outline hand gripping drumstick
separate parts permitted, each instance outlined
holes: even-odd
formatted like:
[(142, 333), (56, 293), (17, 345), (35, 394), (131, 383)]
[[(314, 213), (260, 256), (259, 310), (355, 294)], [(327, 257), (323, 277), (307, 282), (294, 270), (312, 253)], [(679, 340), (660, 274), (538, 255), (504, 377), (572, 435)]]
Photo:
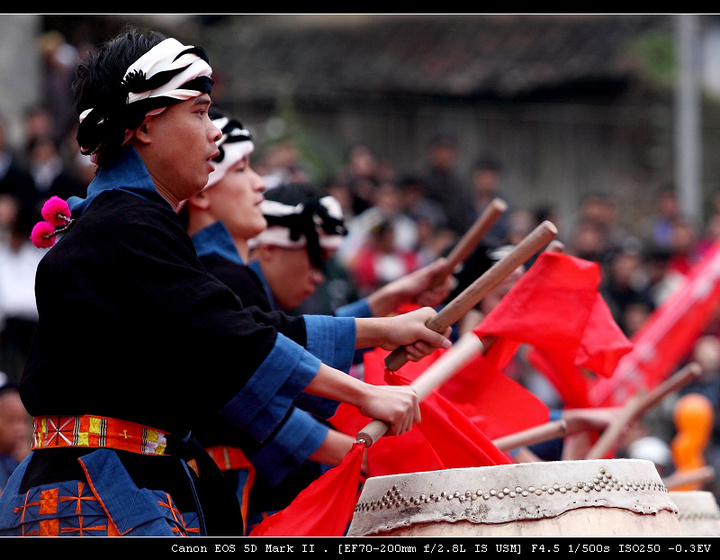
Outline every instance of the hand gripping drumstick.
[(434, 277), (429, 287), (431, 289), (436, 287), (443, 283), (446, 277), (453, 272), (459, 263), (463, 262), (472, 251), (507, 209), (507, 204), (501, 199), (495, 197), (451, 251), (448, 255), (446, 264)]
[[(491, 290), (518, 267), (549, 243), (557, 234), (557, 229), (551, 222), (545, 221), (537, 227), (508, 254), (484, 273), (444, 308), (428, 321), (427, 326), (437, 332), (443, 332), (473, 307)], [(495, 337), (491, 336), (481, 338), (473, 333), (466, 333), (441, 358), (432, 364), (410, 384), (421, 401), (433, 390), (448, 379), (473, 356), (486, 350), (492, 343)], [(372, 420), (358, 434), (356, 439), (363, 442), (368, 447), (387, 432), (389, 425), (382, 420)], [(398, 348), (386, 358), (386, 367), (394, 372), (407, 362), (403, 350)]]
[[(494, 288), (516, 269), (544, 247), (557, 235), (557, 228), (550, 221), (544, 221), (529, 234), (509, 253), (486, 271), (427, 322), (426, 326), (435, 331), (441, 333), (461, 318), (465, 313), (476, 305)], [(392, 371), (397, 371), (407, 362), (404, 347), (398, 347), (385, 358), (385, 366)]]
[[(410, 384), (415, 391), (420, 402), (435, 388), (448, 379), (475, 355), (484, 352), (492, 343), (493, 337), (486, 337), (482, 339), (473, 333), (468, 333), (459, 338), (452, 348), (431, 365)], [(389, 424), (380, 420), (372, 420), (356, 436), (357, 442), (363, 442), (365, 447), (369, 447), (389, 430)]]

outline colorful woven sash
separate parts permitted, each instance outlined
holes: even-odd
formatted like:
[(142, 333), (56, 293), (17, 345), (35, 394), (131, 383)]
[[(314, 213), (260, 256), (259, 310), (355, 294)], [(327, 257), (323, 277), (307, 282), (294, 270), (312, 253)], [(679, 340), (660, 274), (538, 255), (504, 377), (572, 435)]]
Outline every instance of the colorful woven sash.
[(205, 448), (208, 453), (222, 471), (246, 469), (254, 471), (253, 465), (247, 458), (241, 449), (235, 447), (223, 446), (214, 446)]
[(66, 447), (105, 448), (127, 451), (140, 454), (159, 456), (165, 454), (168, 434), (162, 431), (124, 420), (103, 417), (82, 415), (84, 416), (47, 416), (34, 418), (33, 450)]
[(247, 477), (242, 485), (242, 493), (238, 496), (240, 499), (241, 513), (243, 521), (245, 534), (247, 534), (250, 494), (256, 475), (256, 471), (255, 467), (249, 460), (240, 448), (219, 445), (205, 448), (206, 451), (217, 465), (221, 471), (245, 471)]

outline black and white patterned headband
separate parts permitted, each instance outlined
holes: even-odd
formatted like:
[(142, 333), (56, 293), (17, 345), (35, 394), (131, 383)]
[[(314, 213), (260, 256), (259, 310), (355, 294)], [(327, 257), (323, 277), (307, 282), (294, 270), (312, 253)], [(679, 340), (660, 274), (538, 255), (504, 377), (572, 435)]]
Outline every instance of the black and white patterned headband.
[(222, 131), (222, 138), (216, 143), (220, 153), (213, 161), (215, 168), (210, 174), (205, 189), (217, 183), (224, 178), (230, 169), (254, 150), (254, 145), (251, 133), (246, 129), (242, 125), (239, 121), (226, 117), (221, 117), (213, 120), (213, 124)]
[[(347, 233), (344, 225), (342, 208), (338, 200), (331, 196), (319, 196), (297, 189), (293, 189), (294, 185), (282, 185), (265, 192), (265, 200), (260, 204), (268, 225), (264, 231), (249, 241), (250, 246), (254, 248), (264, 244), (293, 249), (305, 247), (313, 264), (320, 269), (324, 267), (323, 251), (328, 250), (333, 251), (338, 249)], [(285, 197), (281, 196), (274, 200), (273, 196), (282, 192)]]
[[(123, 144), (129, 140), (132, 131), (139, 127), (145, 118), (157, 114), (175, 102), (187, 100), (211, 91), (213, 83), (211, 78), (212, 72), (206, 52), (200, 47), (186, 46), (175, 39), (168, 38), (156, 45), (131, 65), (125, 73), (121, 85), (124, 90), (124, 105), (117, 107), (92, 107), (81, 112), (79, 120), (78, 140), (82, 153), (89, 154), (96, 150), (99, 144), (97, 140), (101, 135), (96, 130), (110, 120), (116, 120), (126, 128)], [(138, 109), (131, 114), (129, 108)]]

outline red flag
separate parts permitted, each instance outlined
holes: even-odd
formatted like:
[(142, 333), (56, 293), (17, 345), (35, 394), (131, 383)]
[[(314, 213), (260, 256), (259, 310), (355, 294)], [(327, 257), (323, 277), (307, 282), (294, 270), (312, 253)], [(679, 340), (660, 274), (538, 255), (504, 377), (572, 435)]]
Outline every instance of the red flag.
[(609, 308), (602, 296), (598, 293), (590, 314), (576, 358), (575, 364), (586, 368), (594, 373), (606, 378), (613, 375), (622, 357), (632, 350), (632, 345), (615, 321)]
[[(409, 472), (419, 472), (445, 469), (445, 465), (423, 433), (416, 426), (409, 431), (399, 436), (392, 436), (380, 438), (367, 449), (368, 476), (378, 476)], [(372, 420), (361, 413), (354, 407), (341, 402), (336, 414), (329, 420), (335, 429), (354, 437)]]
[(448, 468), (446, 464), (422, 431), (416, 425), (409, 431), (399, 436), (384, 437), (374, 442), (372, 446), (367, 449), (367, 460), (368, 476), (372, 477), (403, 473), (422, 472), (440, 470)]
[[(484, 355), (478, 354), (456, 372), (436, 390), (439, 395), (451, 402), (454, 407), (465, 415), (485, 437), (491, 440), (547, 422), (549, 418), (549, 408), (527, 389), (503, 373), (500, 369), (514, 354), (519, 344), (509, 340), (497, 340)], [(384, 361), (387, 351), (375, 349), (364, 356), (364, 380), (370, 383), (378, 384), (387, 382)], [(407, 362), (400, 371), (403, 377), (411, 382), (447, 351), (440, 349), (419, 362)], [(513, 402), (512, 408), (507, 406), (507, 402)], [(517, 410), (522, 410), (523, 414), (517, 414)]]
[(479, 354), (457, 372), (438, 390), (439, 394), (446, 398), (491, 440), (528, 429), (549, 421), (549, 408), (531, 392), (499, 369), (496, 365), (497, 361), (503, 362), (508, 354), (515, 351), (517, 344), (506, 341), (498, 340), (493, 345), (487, 355)]
[(426, 397), (420, 404), (422, 420), (407, 432), (399, 436), (383, 437), (373, 443), (367, 450), (368, 476), (376, 476), (457, 468), (485, 466), (510, 463), (509, 458), (499, 450), (485, 434), (446, 399), (434, 392)]
[[(367, 449), (367, 463), (369, 476), (378, 476), (391, 474), (437, 470), (446, 468), (428, 440), (416, 426), (400, 436), (381, 437)], [(330, 421), (334, 428), (353, 437), (357, 435), (372, 419), (362, 415), (355, 407), (341, 402), (335, 414)], [(390, 352), (377, 348), (364, 354), (364, 365), (363, 378), (365, 382), (377, 385), (386, 385), (384, 359)], [(423, 371), (422, 361), (428, 360), (428, 365), (438, 358), (439, 353), (434, 353), (420, 362), (409, 362), (402, 367), (419, 374)]]
[(531, 360), (550, 380), (564, 398), (566, 404), (587, 402), (587, 385), (579, 368), (586, 368), (601, 376), (611, 376), (622, 356), (630, 351), (632, 346), (613, 319), (609, 309), (599, 293), (600, 271), (599, 264), (561, 253), (543, 252), (525, 274), (478, 326), (474, 331), (480, 336), (487, 334), (497, 335), (532, 346)]
[(595, 406), (622, 405), (639, 390), (652, 389), (676, 370), (680, 363), (690, 352), (695, 341), (714, 316), (720, 304), (720, 243), (716, 243), (708, 252), (706, 257), (695, 267), (684, 281), (653, 314), (632, 338), (633, 351), (622, 357), (612, 378), (598, 380), (591, 389), (591, 399)]
[(584, 368), (604, 377), (608, 377), (612, 375), (622, 357), (631, 350), (632, 345), (616, 324), (608, 307), (602, 296), (598, 293), (580, 344), (575, 360), (571, 361), (565, 357), (557, 355), (542, 348), (533, 348), (528, 354), (529, 362), (550, 381), (562, 399), (566, 408), (585, 408), (591, 406), (589, 395), (591, 387), (591, 376), (580, 369)]
[(293, 501), (284, 509), (268, 517), (251, 531), (250, 536), (343, 536), (352, 517), (358, 496), (364, 445), (357, 442), (340, 464), (329, 470), (299, 493)]
[[(506, 464), (512, 462), (492, 442), (490, 438), (450, 402), (433, 390), (420, 404), (422, 419), (413, 429), (420, 430), (446, 468), (459, 468)], [(396, 372), (388, 372), (388, 376), (393, 384), (409, 384), (411, 381)]]
[[(363, 380), (368, 383), (376, 385), (384, 385), (389, 383), (385, 361), (390, 352), (379, 348), (375, 348), (363, 354)], [(427, 356), (418, 362), (409, 361), (402, 366), (402, 376), (411, 381), (415, 379), (447, 351), (444, 349), (437, 349), (431, 354)]]
[(553, 355), (541, 349), (533, 348), (528, 352), (528, 360), (553, 386), (562, 400), (564, 408), (590, 408), (589, 394), (590, 388), (589, 381), (579, 368), (567, 361), (559, 360)]
[(474, 330), (479, 336), (490, 334), (527, 344), (534, 347), (550, 349), (555, 353), (575, 360), (592, 307), (596, 300), (597, 288), (600, 281), (600, 270), (597, 264), (560, 253), (542, 252), (529, 269)]

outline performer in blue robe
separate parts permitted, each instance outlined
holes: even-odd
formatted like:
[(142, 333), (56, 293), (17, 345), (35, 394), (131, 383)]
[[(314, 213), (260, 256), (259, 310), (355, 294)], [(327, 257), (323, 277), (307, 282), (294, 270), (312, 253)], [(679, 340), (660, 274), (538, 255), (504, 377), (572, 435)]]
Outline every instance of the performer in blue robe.
[[(65, 208), (56, 199), (42, 210), (45, 219), (33, 232), (34, 241), (52, 246), (40, 263), (35, 283), (39, 322), (19, 389), (25, 406), (34, 419), (33, 451), (12, 475), (0, 499), (0, 535), (217, 535), (241, 533), (240, 511), (234, 491), (191, 434), (200, 417), (218, 413), (262, 442), (278, 427), (301, 393), (350, 403), (368, 415), (389, 421), (392, 433), (403, 433), (418, 419), (417, 398), (409, 387), (388, 391), (361, 383), (327, 364), (272, 325), (258, 321), (229, 288), (206, 271), (175, 211), (180, 203), (205, 187), (221, 132), (209, 120), (211, 73), (204, 50), (153, 34), (141, 34), (131, 30), (105, 45), (77, 70), (76, 99), (81, 120), (77, 138), (82, 150), (96, 158), (99, 170), (84, 199), (71, 199)], [(423, 326), (433, 312), (428, 308), (397, 330), (387, 323), (366, 325), (351, 320), (334, 322), (338, 343), (354, 336), (356, 345), (407, 346), (412, 359), (420, 359), (430, 348), (448, 344), (447, 339)]]

